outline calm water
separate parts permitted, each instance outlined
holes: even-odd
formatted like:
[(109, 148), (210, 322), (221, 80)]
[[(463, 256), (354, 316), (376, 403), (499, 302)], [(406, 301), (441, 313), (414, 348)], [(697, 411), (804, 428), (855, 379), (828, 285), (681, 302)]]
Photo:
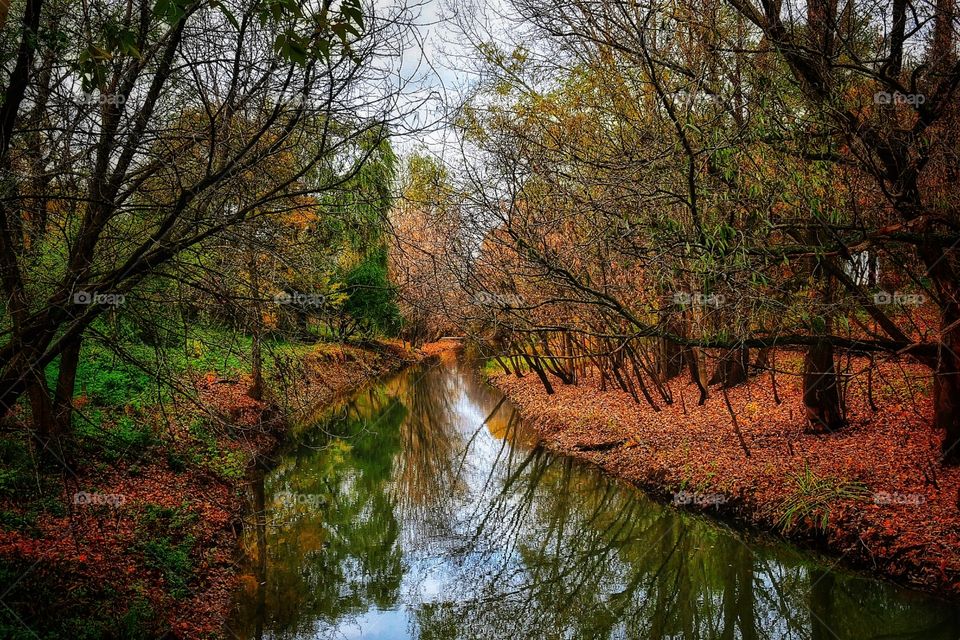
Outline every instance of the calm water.
[(499, 393), (477, 381), (466, 365), (448, 363), (410, 369), (386, 382), (369, 387), (304, 428), (273, 469), (250, 487), (251, 512), (243, 541), (248, 564), (229, 629), (236, 638), (507, 639), (538, 638), (675, 638), (960, 639), (959, 607), (836, 570), (787, 545), (740, 534), (711, 521), (659, 505), (633, 489), (584, 466), (542, 451)]

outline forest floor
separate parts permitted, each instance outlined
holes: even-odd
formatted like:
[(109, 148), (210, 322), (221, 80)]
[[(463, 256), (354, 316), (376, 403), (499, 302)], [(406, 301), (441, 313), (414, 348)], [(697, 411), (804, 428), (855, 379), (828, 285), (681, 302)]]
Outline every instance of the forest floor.
[(378, 343), (361, 347), (320, 343), (295, 363), (295, 383), (269, 394), (270, 403), (253, 400), (246, 393), (250, 386), (249, 376), (211, 371), (183, 382), (193, 387), (192, 401), (137, 412), (134, 427), (119, 419), (100, 426), (95, 441), (78, 437), (78, 446), (69, 453), (71, 463), (53, 472), (38, 472), (16, 415), (5, 418), (0, 439), (0, 581), (0, 638), (219, 638), (235, 586), (237, 538), (243, 505), (240, 495), (247, 473), (260, 457), (270, 455), (293, 420), (370, 380), (436, 354), (443, 344), (412, 352), (395, 344)]
[(699, 393), (687, 376), (669, 382), (673, 404), (660, 403), (660, 411), (636, 402), (612, 383), (602, 391), (597, 377), (582, 378), (575, 387), (552, 380), (556, 393), (548, 396), (535, 375), (492, 374), (490, 381), (507, 395), (550, 449), (589, 462), (681, 508), (705, 511), (756, 528), (776, 531), (792, 540), (839, 557), (846, 566), (867, 571), (905, 585), (955, 598), (960, 597), (960, 470), (939, 464), (942, 433), (933, 430), (929, 371), (908, 363), (886, 362), (874, 373), (870, 394), (865, 374), (867, 362), (851, 361), (847, 400), (849, 425), (836, 433), (818, 434), (805, 431), (801, 393), (801, 355), (784, 354), (777, 357), (777, 403), (769, 374), (759, 375), (727, 392), (750, 456), (739, 442), (721, 390), (712, 387), (706, 404), (698, 406)]

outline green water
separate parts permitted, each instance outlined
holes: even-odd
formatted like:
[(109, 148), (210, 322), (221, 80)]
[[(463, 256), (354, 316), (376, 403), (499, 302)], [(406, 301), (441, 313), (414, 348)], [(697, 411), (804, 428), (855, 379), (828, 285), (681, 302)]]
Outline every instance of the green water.
[(499, 393), (478, 381), (465, 364), (433, 364), (410, 369), (387, 381), (368, 387), (303, 429), (270, 469), (250, 486), (250, 510), (244, 535), (245, 574), (228, 628), (230, 638), (508, 639), (537, 638), (663, 638), (960, 639), (960, 607), (851, 574), (776, 540), (741, 534), (712, 521), (652, 502), (639, 492), (590, 468), (542, 451)]

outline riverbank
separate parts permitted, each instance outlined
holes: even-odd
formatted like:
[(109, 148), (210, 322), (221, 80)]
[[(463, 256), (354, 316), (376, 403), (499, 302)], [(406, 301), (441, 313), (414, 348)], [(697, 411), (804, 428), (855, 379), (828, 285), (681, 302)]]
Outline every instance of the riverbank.
[(0, 451), (4, 465), (0, 480), (0, 578), (5, 590), (6, 615), (0, 617), (0, 636), (15, 638), (55, 637), (196, 638), (218, 637), (235, 585), (235, 555), (242, 505), (238, 492), (250, 467), (277, 447), (289, 425), (310, 410), (375, 378), (434, 355), (439, 347), (416, 351), (385, 343), (355, 346), (321, 343), (288, 357), (275, 357), (274, 371), (288, 382), (281, 387), (268, 380), (267, 402), (249, 398), (250, 379), (242, 373), (209, 371), (181, 382), (193, 391), (168, 405), (134, 409), (100, 422), (92, 433), (79, 433), (68, 470), (40, 474), (30, 463), (33, 455), (15, 415), (6, 421)]
[[(760, 376), (728, 391), (749, 456), (739, 442), (721, 391), (714, 389), (704, 406), (697, 406), (698, 391), (683, 378), (668, 383), (675, 402), (656, 411), (646, 404), (636, 404), (628, 394), (617, 389), (600, 390), (599, 380), (590, 376), (575, 386), (554, 381), (555, 394), (549, 396), (533, 374), (519, 378), (499, 373), (490, 376), (491, 383), (507, 395), (549, 449), (597, 465), (605, 471), (682, 508), (702, 510), (748, 526), (779, 533), (793, 541), (831, 554), (846, 566), (870, 572), (909, 586), (954, 598), (960, 595), (960, 470), (939, 465), (941, 435), (930, 424), (929, 372), (908, 363), (889, 362), (880, 365), (870, 394), (864, 384), (852, 384), (848, 390), (849, 426), (836, 434), (806, 434), (802, 421), (800, 355), (778, 356), (778, 404), (768, 376)], [(870, 395), (879, 411), (870, 408)]]

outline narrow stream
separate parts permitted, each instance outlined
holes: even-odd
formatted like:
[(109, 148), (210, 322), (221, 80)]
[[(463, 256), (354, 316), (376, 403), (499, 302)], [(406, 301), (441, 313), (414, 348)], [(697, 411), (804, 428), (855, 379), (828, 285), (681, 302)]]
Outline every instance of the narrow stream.
[(228, 629), (237, 638), (366, 638), (377, 639), (670, 638), (951, 639), (960, 639), (960, 607), (840, 570), (786, 544), (761, 536), (746, 536), (717, 523), (655, 503), (636, 490), (588, 467), (545, 452), (498, 392), (479, 382), (466, 363), (433, 364), (411, 368), (384, 382), (367, 387), (298, 433), (274, 467), (250, 487), (252, 510), (242, 543), (249, 560)]

